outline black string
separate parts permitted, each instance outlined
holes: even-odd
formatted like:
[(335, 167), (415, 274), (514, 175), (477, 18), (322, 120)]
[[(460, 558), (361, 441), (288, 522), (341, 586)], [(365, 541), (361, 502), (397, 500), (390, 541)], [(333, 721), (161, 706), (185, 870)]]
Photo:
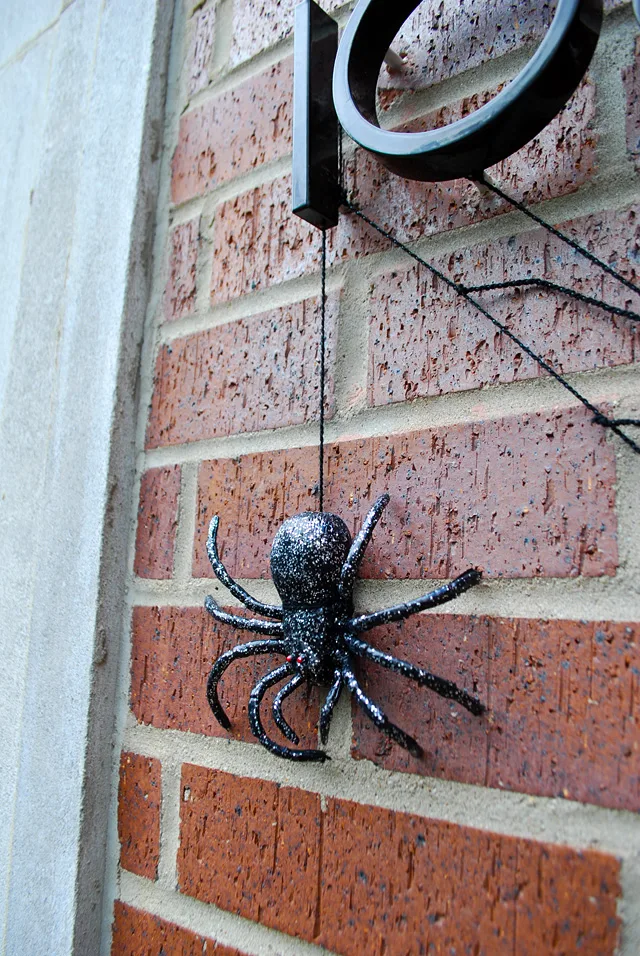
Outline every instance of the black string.
[(576, 290), (542, 278), (528, 277), (506, 281), (464, 286), (467, 292), (477, 292), (526, 286), (538, 286), (560, 292), (586, 304), (595, 306), (612, 314), (635, 321), (640, 321), (640, 314), (630, 310), (618, 307), (594, 297), (587, 295)]
[(322, 228), (321, 275), (321, 305), (320, 314), (321, 318), (320, 339), (320, 366), (319, 429), (320, 433), (319, 440), (319, 511), (323, 512), (324, 498), (324, 441), (325, 419), (325, 362), (326, 328), (326, 253), (327, 246), (326, 239), (326, 230)]
[(563, 233), (555, 227), (534, 213), (522, 203), (506, 193), (486, 177), (484, 173), (480, 173), (475, 180), (531, 219), (568, 245), (581, 255), (600, 268), (636, 294), (640, 294), (640, 288), (620, 274), (608, 264), (582, 246), (569, 236)]
[[(326, 368), (326, 288), (327, 248), (326, 229), (322, 229), (321, 262), (321, 303), (320, 314), (321, 318), (320, 339), (319, 426), (319, 469), (318, 492), (318, 504), (319, 512), (323, 512), (324, 504), (324, 456), (325, 434), (325, 390)], [(344, 164), (342, 128), (338, 128), (338, 147), (339, 189), (340, 197), (344, 194), (343, 184), (344, 178)]]
[[(477, 300), (472, 296), (466, 286), (456, 282), (432, 264), (423, 259), (390, 233), (371, 219), (343, 196), (343, 204), (355, 215), (359, 217), (390, 242), (428, 270), (473, 306), (495, 326), (509, 338), (593, 414), (593, 421), (611, 430), (639, 455), (640, 445), (620, 430), (619, 424), (640, 425), (640, 420), (611, 419), (603, 413), (565, 379), (544, 359), (535, 352), (506, 326), (495, 317)], [(615, 276), (627, 284), (625, 280), (607, 266), (607, 271), (612, 271)], [(535, 217), (540, 224), (545, 225), (543, 221)], [(573, 290), (568, 289), (568, 293), (573, 295)], [(597, 265), (601, 263), (594, 257)], [(561, 239), (567, 238), (559, 234)], [(576, 251), (582, 251), (579, 246)]]

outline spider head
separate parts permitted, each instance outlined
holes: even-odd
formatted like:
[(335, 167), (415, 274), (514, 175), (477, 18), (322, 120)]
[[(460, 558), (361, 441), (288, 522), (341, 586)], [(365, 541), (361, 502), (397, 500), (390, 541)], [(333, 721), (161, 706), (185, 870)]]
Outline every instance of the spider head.
[(284, 606), (300, 606), (317, 607), (335, 602), (339, 597), (339, 586), (342, 569), (351, 545), (351, 535), (346, 525), (338, 516), (328, 513), (305, 512), (284, 521), (274, 539), (270, 560), (272, 577)]

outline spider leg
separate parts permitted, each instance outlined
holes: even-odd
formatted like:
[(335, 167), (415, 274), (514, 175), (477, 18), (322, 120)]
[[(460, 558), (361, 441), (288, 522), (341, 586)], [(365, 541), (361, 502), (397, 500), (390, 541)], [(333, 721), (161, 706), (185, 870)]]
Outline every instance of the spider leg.
[(378, 498), (368, 513), (359, 532), (353, 541), (341, 572), (340, 591), (342, 597), (351, 596), (357, 572), (364, 555), (367, 546), (371, 539), (374, 529), (390, 499), (389, 495), (385, 493)]
[(261, 679), (253, 689), (250, 695), (248, 711), (250, 725), (252, 732), (262, 745), (276, 755), (296, 761), (323, 761), (330, 758), (321, 750), (295, 750), (281, 746), (269, 738), (265, 732), (260, 717), (260, 705), (267, 689), (291, 673), (289, 664), (284, 664)]
[(360, 686), (349, 664), (345, 662), (342, 671), (342, 675), (358, 704), (377, 727), (388, 735), (405, 749), (409, 751), (414, 757), (421, 757), (423, 752), (419, 744), (409, 735), (392, 723), (380, 708), (369, 699)]
[(245, 618), (227, 613), (221, 610), (217, 603), (211, 596), (207, 596), (204, 603), (206, 610), (218, 621), (222, 623), (228, 624), (236, 628), (272, 636), (283, 636), (283, 626), (281, 622), (275, 621), (271, 622)]
[(278, 640), (262, 640), (239, 645), (224, 653), (217, 659), (210, 672), (207, 683), (207, 698), (214, 716), (224, 729), (230, 729), (231, 724), (219, 700), (217, 689), (218, 682), (227, 668), (234, 661), (246, 657), (263, 653), (274, 652), (284, 653), (282, 642)]
[(407, 662), (386, 654), (349, 635), (345, 635), (343, 639), (349, 651), (358, 655), (369, 659), (383, 666), (415, 681), (421, 686), (425, 686), (441, 696), (455, 701), (475, 715), (480, 715), (485, 712), (485, 707), (479, 700), (460, 688), (453, 682), (430, 673)]
[(343, 684), (343, 676), (341, 671), (336, 669), (334, 673), (334, 682), (330, 689), (321, 711), (319, 722), (319, 727), (321, 742), (325, 745), (327, 742), (331, 720), (335, 706), (339, 699)]
[(278, 727), (284, 735), (295, 744), (299, 744), (299, 738), (287, 722), (282, 713), (282, 704), (285, 698), (289, 696), (300, 684), (304, 683), (305, 679), (304, 675), (297, 673), (278, 693), (274, 699), (272, 709), (275, 722)]
[(219, 556), (217, 546), (217, 534), (219, 519), (217, 515), (212, 518), (210, 523), (206, 547), (208, 556), (214, 573), (223, 585), (250, 610), (268, 617), (279, 619), (283, 618), (283, 610), (280, 606), (266, 604), (255, 599), (238, 584), (228, 573)]
[(438, 606), (452, 600), (478, 583), (481, 577), (481, 572), (476, 569), (469, 569), (452, 581), (414, 600), (401, 604), (370, 614), (356, 617), (347, 622), (348, 629), (355, 633), (369, 630), (377, 626), (401, 620), (421, 611)]

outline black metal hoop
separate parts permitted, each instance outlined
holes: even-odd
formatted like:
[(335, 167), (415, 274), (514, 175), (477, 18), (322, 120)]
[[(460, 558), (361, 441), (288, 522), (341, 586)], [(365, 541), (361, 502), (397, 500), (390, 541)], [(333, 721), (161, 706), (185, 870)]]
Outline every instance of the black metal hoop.
[(441, 129), (415, 133), (395, 132), (381, 129), (376, 118), (376, 87), (380, 66), (394, 37), (407, 18), (419, 4), (420, 0), (360, 0), (347, 24), (336, 57), (333, 78), (333, 99), (338, 118), (345, 131), (364, 148), (373, 153), (393, 172), (406, 178), (422, 181), (443, 181), (461, 177), (476, 178), (478, 173), (511, 155), (540, 133), (569, 100), (586, 72), (597, 44), (602, 22), (602, 0), (559, 0), (552, 23), (538, 49), (516, 78), (488, 103), (473, 113)]

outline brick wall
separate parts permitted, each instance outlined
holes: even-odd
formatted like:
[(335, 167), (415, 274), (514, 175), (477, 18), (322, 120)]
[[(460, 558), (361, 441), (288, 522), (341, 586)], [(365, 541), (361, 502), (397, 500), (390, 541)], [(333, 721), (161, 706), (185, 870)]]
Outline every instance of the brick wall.
[[(158, 215), (155, 275), (141, 379), (138, 497), (131, 535), (129, 601), (125, 624), (118, 740), (119, 796), (113, 831), (113, 953), (374, 954), (637, 954), (639, 950), (640, 811), (640, 527), (640, 461), (512, 344), (438, 282), (348, 214), (329, 235), (326, 505), (356, 530), (378, 493), (393, 497), (363, 564), (355, 602), (364, 611), (416, 596), (473, 564), (484, 568), (483, 584), (439, 611), (371, 632), (371, 643), (472, 688), (489, 707), (481, 720), (373, 665), (359, 667), (363, 684), (393, 719), (421, 742), (425, 756), (415, 759), (383, 736), (343, 697), (337, 709), (325, 765), (295, 765), (270, 756), (251, 736), (247, 719), (249, 689), (273, 662), (264, 656), (232, 666), (220, 686), (232, 729), (222, 730), (206, 705), (205, 682), (214, 658), (242, 638), (203, 612), (207, 592), (237, 614), (237, 604), (213, 577), (204, 551), (208, 521), (219, 512), (221, 556), (232, 574), (260, 599), (278, 602), (267, 572), (270, 541), (283, 518), (317, 505), (319, 233), (290, 215), (292, 0), (210, 0), (178, 7), (167, 123), (164, 191)], [(537, 139), (490, 172), (493, 178), (638, 282), (639, 49), (630, 4), (608, 0), (602, 38), (589, 74), (565, 110)], [(349, 192), (365, 211), (461, 282), (498, 281), (535, 273), (637, 309), (634, 298), (499, 200), (462, 181), (433, 185), (400, 181), (347, 142), (346, 173)], [(421, 6), (396, 43), (407, 55), (404, 76), (381, 73), (380, 109), (386, 125), (447, 122), (478, 105), (516, 72), (548, 25), (554, 4), (448, 2)], [(596, 403), (625, 416), (640, 412), (635, 326), (558, 295), (530, 289), (489, 296), (494, 312)], [(315, 689), (288, 700), (284, 711), (306, 746), (316, 746), (319, 692)], [(351, 6), (327, 5), (344, 25)]]

